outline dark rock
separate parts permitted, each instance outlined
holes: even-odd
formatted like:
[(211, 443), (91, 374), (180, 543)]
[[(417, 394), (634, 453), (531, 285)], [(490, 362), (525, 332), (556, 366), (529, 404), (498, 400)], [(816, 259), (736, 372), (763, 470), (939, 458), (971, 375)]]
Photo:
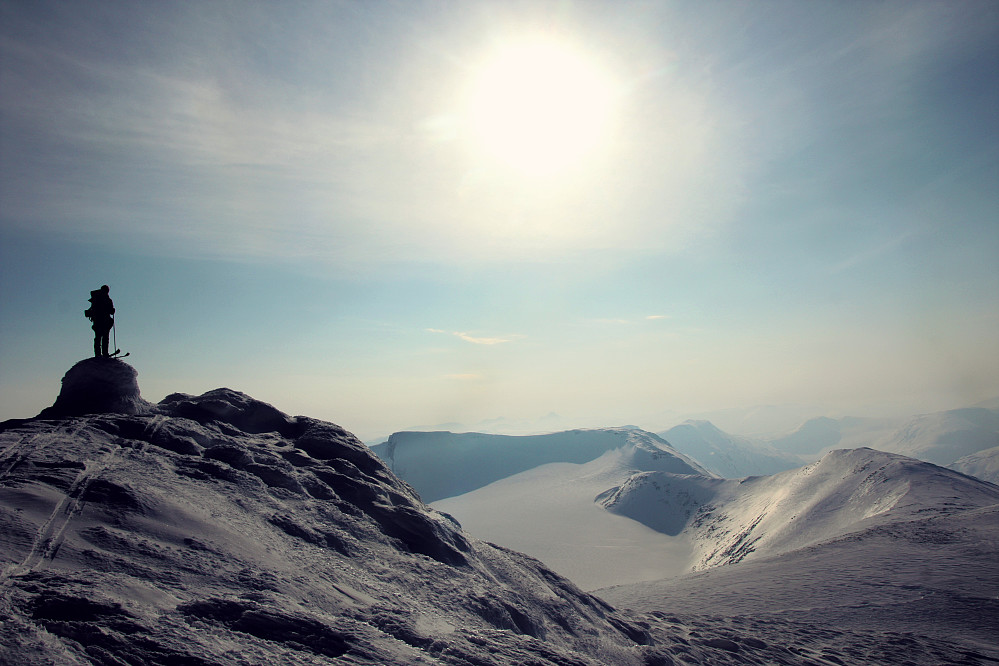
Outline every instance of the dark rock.
[(103, 413), (132, 414), (146, 414), (153, 410), (152, 404), (142, 399), (137, 381), (137, 372), (133, 367), (118, 359), (102, 358), (92, 358), (78, 362), (63, 377), (61, 390), (54, 404), (40, 413), (37, 418), (48, 419)]

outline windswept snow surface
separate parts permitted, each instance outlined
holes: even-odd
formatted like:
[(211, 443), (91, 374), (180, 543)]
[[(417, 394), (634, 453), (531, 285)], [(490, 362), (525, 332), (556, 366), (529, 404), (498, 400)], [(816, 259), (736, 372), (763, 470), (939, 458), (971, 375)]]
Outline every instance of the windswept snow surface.
[[(651, 633), (529, 557), (470, 538), (450, 518), (427, 507), (355, 437), (332, 423), (284, 414), (241, 393), (220, 388), (197, 397), (177, 393), (136, 413), (101, 412), (3, 423), (0, 436), (0, 663), (11, 664), (566, 664), (645, 664)], [(122, 361), (105, 360), (91, 375), (97, 382), (109, 369), (130, 370)], [(663, 628), (658, 649), (669, 651), (669, 630)]]
[[(709, 569), (674, 579), (602, 589), (595, 592), (618, 607), (644, 612), (677, 614), (686, 617), (725, 615), (730, 623), (749, 622), (757, 629), (756, 637), (763, 638), (765, 626), (811, 626), (816, 635), (877, 629), (901, 634), (883, 639), (882, 646), (897, 653), (894, 658), (871, 659), (868, 663), (965, 663), (992, 663), (999, 658), (999, 505), (950, 514), (881, 523), (821, 544), (775, 556)], [(917, 647), (917, 636), (963, 643), (969, 652), (960, 658), (933, 653), (934, 647)], [(838, 659), (851, 663), (843, 651), (836, 651)]]

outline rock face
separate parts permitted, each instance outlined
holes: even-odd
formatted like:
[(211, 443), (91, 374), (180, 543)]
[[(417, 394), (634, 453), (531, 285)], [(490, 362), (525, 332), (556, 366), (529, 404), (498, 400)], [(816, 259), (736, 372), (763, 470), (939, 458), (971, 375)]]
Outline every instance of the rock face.
[(141, 398), (137, 378), (137, 372), (133, 367), (118, 359), (108, 358), (89, 358), (75, 364), (63, 377), (61, 391), (54, 404), (40, 413), (39, 418), (53, 418), (102, 413), (139, 414), (151, 412), (152, 405)]

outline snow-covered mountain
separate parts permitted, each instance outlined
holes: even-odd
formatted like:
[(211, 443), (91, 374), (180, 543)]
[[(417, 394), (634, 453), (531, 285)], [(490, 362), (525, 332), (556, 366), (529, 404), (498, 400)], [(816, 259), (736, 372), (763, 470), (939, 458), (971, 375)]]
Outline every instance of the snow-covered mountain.
[[(621, 449), (584, 464), (545, 464), (462, 495), (435, 502), (434, 506), (456, 516), (471, 534), (530, 553), (616, 605), (688, 625), (724, 618), (734, 638), (751, 629), (754, 642), (781, 642), (792, 618), (838, 644), (773, 663), (889, 664), (894, 663), (986, 663), (999, 656), (999, 587), (993, 544), (999, 539), (999, 487), (912, 458), (861, 448), (832, 451), (813, 464), (774, 475), (736, 480), (659, 471), (638, 471)], [(877, 638), (863, 648), (845, 645), (872, 630), (905, 633)], [(965, 644), (961, 656), (950, 653), (938, 640)]]
[(587, 463), (609, 451), (625, 448), (636, 449), (636, 459), (655, 461), (655, 468), (680, 473), (710, 475), (707, 471), (654, 434), (633, 428), (584, 429), (539, 435), (514, 436), (477, 433), (425, 432), (401, 432), (393, 434), (386, 443), (373, 446), (372, 450), (388, 464), (392, 470), (413, 486), (427, 502), (463, 494), (510, 476), (550, 463)]
[(999, 445), (999, 410), (980, 408), (968, 408), (947, 411), (915, 417), (883, 441), (878, 442), (878, 448), (942, 465), (948, 465), (963, 457)]
[(961, 458), (948, 466), (949, 468), (970, 476), (999, 485), (999, 447), (994, 447)]
[(689, 456), (713, 473), (724, 478), (741, 478), (746, 476), (772, 474), (800, 466), (801, 462), (795, 455), (782, 454), (758, 440), (726, 433), (707, 421), (696, 421), (690, 420), (658, 434), (677, 450)]
[[(118, 360), (87, 360), (67, 372), (57, 403), (35, 418), (0, 423), (0, 664), (196, 665), (277, 664), (597, 665), (875, 663), (887, 664), (992, 663), (999, 659), (995, 643), (896, 631), (891, 627), (817, 627), (813, 618), (724, 616), (735, 604), (716, 603), (709, 614), (616, 610), (531, 558), (469, 536), (452, 518), (429, 507), (351, 434), (331, 423), (289, 415), (236, 391), (221, 388), (198, 396), (173, 394), (154, 406), (140, 397), (134, 369)], [(680, 464), (660, 446), (633, 440), (586, 464), (554, 463), (527, 471), (590, 467), (592, 488), (648, 468), (658, 473)], [(952, 515), (965, 538), (980, 537), (977, 548), (992, 558), (988, 537), (966, 511)], [(590, 508), (645, 535), (669, 536), (601, 508), (590, 497)], [(608, 566), (627, 568), (628, 539), (602, 545), (625, 555)], [(535, 528), (555, 514), (542, 510), (521, 520)], [(549, 487), (549, 505), (567, 488)], [(760, 562), (750, 561), (709, 571), (728, 571)], [(975, 618), (988, 624), (990, 616), (979, 611)], [(814, 574), (830, 582), (827, 569)], [(717, 601), (717, 588), (705, 587)]]
[(999, 410), (978, 407), (952, 410), (916, 416), (906, 420), (862, 418), (819, 418), (809, 420), (793, 433), (766, 441), (769, 446), (779, 451), (801, 456), (803, 460), (835, 448), (856, 448), (864, 446), (900, 454), (941, 465), (947, 465), (962, 457), (999, 444)]
[[(999, 487), (911, 458), (864, 448), (833, 451), (814, 464), (766, 477), (751, 477), (740, 481), (708, 479), (647, 472), (633, 475), (622, 485), (604, 492), (598, 499), (605, 508), (669, 534), (685, 533), (693, 543), (692, 570), (696, 570), (785, 553), (833, 540), (886, 523), (898, 523), (931, 516), (944, 516), (999, 504)], [(682, 526), (676, 519), (680, 510), (690, 518)], [(664, 524), (666, 515), (674, 519)]]
[(648, 626), (639, 626), (529, 557), (470, 538), (451, 518), (429, 508), (354, 436), (332, 423), (288, 415), (235, 391), (220, 388), (197, 397), (174, 393), (155, 406), (140, 398), (133, 368), (118, 360), (95, 359), (81, 362), (67, 374), (58, 401), (38, 418), (5, 422), (0, 430), (0, 618), (0, 662), (7, 664), (360, 664), (643, 663), (653, 640)]
[(946, 466), (965, 456), (999, 445), (999, 410), (982, 407), (975, 407), (917, 416), (907, 419), (844, 417), (839, 418), (819, 417), (810, 419), (791, 432), (780, 436), (755, 438), (728, 434), (707, 421), (689, 421), (659, 434), (678, 450), (690, 456), (715, 474), (729, 478), (775, 473), (815, 461), (834, 449), (870, 448), (895, 453)]

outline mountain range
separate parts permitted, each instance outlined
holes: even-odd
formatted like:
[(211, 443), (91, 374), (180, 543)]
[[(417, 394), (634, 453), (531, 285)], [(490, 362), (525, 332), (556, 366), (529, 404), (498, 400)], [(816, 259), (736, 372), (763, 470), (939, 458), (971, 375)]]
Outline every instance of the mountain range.
[(691, 457), (713, 473), (728, 478), (774, 473), (794, 468), (817, 459), (831, 450), (866, 447), (900, 454), (944, 466), (953, 464), (962, 458), (999, 445), (999, 409), (988, 407), (972, 407), (916, 416), (906, 419), (844, 417), (840, 418), (818, 417), (807, 420), (792, 432), (774, 437), (750, 437), (728, 434), (707, 421), (688, 421), (658, 434), (675, 448)]
[[(772, 474), (730, 479), (706, 471), (690, 448), (683, 455), (666, 440), (677, 433), (705, 439), (737, 461), (736, 454), (760, 450), (703, 422), (691, 422), (657, 437), (633, 428), (586, 430), (588, 438), (606, 437), (607, 449), (587, 462), (571, 442), (581, 434), (553, 433), (532, 442), (549, 444), (551, 453), (573, 450), (576, 458), (537, 465), (462, 494), (434, 501), (433, 506), (454, 516), (470, 534), (531, 554), (615, 605), (646, 613), (692, 613), (746, 618), (767, 615), (776, 623), (791, 618), (839, 629), (883, 626), (940, 638), (959, 636), (976, 644), (999, 645), (999, 574), (992, 545), (999, 536), (999, 486), (916, 458), (865, 447), (829, 450), (816, 461)], [(514, 456), (519, 438), (447, 433), (449, 445), (464, 441), (490, 456), (502, 451)], [(429, 443), (433, 464), (442, 459), (431, 434), (392, 436), (410, 467), (419, 468), (419, 448)], [(806, 433), (857, 432), (873, 424), (827, 420), (801, 430)], [(945, 428), (920, 429), (921, 436), (887, 439), (929, 452)], [(474, 455), (459, 464), (445, 456), (448, 474), (468, 478)], [(967, 415), (959, 413), (920, 422), (957, 423)], [(683, 461), (686, 467), (663, 465), (662, 460)], [(757, 465), (762, 458), (743, 457)], [(641, 453), (655, 447), (655, 456)]]
[[(141, 397), (134, 368), (117, 359), (90, 359), (69, 369), (55, 403), (36, 417), (0, 423), (0, 662), (14, 664), (447, 664), (630, 665), (705, 664), (984, 664), (999, 661), (994, 556), (999, 488), (926, 463), (870, 450), (831, 453), (811, 468), (740, 481), (715, 476), (657, 436), (634, 429), (602, 429), (558, 434), (528, 442), (474, 440), (459, 457), (461, 436), (441, 445), (399, 437), (393, 449), (406, 471), (436, 464), (441, 473), (422, 477), (440, 492), (463, 485), (448, 478), (483, 460), (495, 467), (497, 442), (517, 464), (473, 477), (482, 487), (426, 505), (415, 489), (349, 432), (330, 422), (289, 414), (226, 387), (198, 395), (175, 393), (152, 405)], [(483, 519), (504, 516), (511, 525), (585, 561), (601, 549), (604, 580), (618, 585), (588, 593), (541, 561), (483, 534), (474, 518), (463, 527), (449, 512), (478, 495)], [(634, 571), (640, 560), (660, 568), (692, 571), (668, 578), (656, 570)]]

